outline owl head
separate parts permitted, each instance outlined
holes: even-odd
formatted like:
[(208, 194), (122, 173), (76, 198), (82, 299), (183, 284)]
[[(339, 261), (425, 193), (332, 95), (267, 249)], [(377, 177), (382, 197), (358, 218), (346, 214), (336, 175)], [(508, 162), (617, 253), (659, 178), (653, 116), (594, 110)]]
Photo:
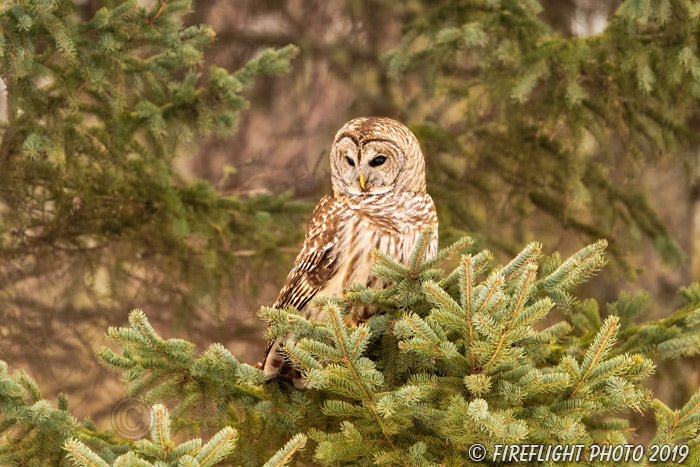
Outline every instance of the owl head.
[(407, 192), (424, 193), (426, 189), (424, 160), (418, 140), (406, 126), (392, 119), (380, 117), (361, 117), (348, 121), (336, 134), (330, 156), (332, 185), (335, 195), (374, 195), (392, 192)]

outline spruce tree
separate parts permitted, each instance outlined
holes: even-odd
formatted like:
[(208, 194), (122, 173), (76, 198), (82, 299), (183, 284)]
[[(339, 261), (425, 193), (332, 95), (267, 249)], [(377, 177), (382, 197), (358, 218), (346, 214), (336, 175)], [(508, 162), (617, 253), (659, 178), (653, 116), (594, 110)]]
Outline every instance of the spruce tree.
[[(688, 304), (664, 318), (646, 323), (638, 318), (648, 303), (648, 296), (624, 294), (604, 310), (593, 299), (581, 300), (575, 289), (605, 264), (606, 241), (597, 241), (564, 260), (557, 252), (542, 260), (542, 245), (531, 242), (508, 263), (494, 267), (494, 254), (464, 237), (429, 260), (424, 257), (433, 232), (425, 230), (407, 267), (376, 251), (375, 275), (392, 286), (377, 292), (356, 284), (345, 296), (318, 298), (327, 318), (322, 322), (307, 321), (295, 310), (261, 309), (260, 316), (270, 324), (268, 339), (294, 334), (283, 350), (308, 381), (301, 391), (282, 380), (266, 381), (261, 371), (240, 361), (220, 343), (201, 353), (186, 340), (160, 338), (142, 311), (131, 313), (128, 326), (107, 331), (116, 348), (98, 348), (99, 361), (123, 375), (130, 395), (153, 402), (149, 439), (129, 440), (71, 415), (66, 397), (46, 401), (31, 377), (0, 362), (1, 465), (286, 465), (484, 465), (470, 460), (469, 449), (478, 442), (494, 453), (496, 444), (620, 444), (633, 441), (634, 427), (623, 414), (631, 411), (653, 413), (658, 425), (652, 445), (676, 444), (686, 465), (699, 464), (700, 390), (683, 407), (667, 407), (643, 385), (657, 362), (698, 354), (700, 287), (696, 283), (680, 291)], [(257, 205), (284, 210), (283, 202), (271, 199), (249, 203), (219, 197), (208, 184), (176, 184), (170, 162), (201, 134), (230, 131), (246, 103), (239, 93), (257, 72), (281, 72), (294, 49), (266, 52), (234, 75), (214, 67), (207, 76), (197, 77), (198, 53), (212, 38), (209, 28), (184, 28), (180, 22), (188, 1), (156, 1), (149, 10), (134, 2), (114, 3), (86, 23), (77, 20), (73, 1), (14, 1), (0, 6), (2, 78), (7, 86), (9, 122), (2, 127), (0, 197), (10, 208), (2, 210), (9, 278), (26, 271), (27, 261), (50, 260), (62, 267), (100, 264), (106, 253), (122, 258), (114, 277), (142, 269), (168, 284), (166, 277), (196, 284), (178, 292), (187, 306), (218, 289), (222, 276), (235, 267), (229, 248), (277, 237), (268, 214), (253, 215)], [(605, 220), (605, 199), (658, 243), (660, 252), (678, 252), (658, 225), (643, 199), (616, 188), (602, 161), (583, 150), (584, 137), (612, 122), (614, 131), (630, 130), (624, 145), (633, 154), (658, 151), (662, 144), (693, 142), (681, 123), (692, 111), (693, 100), (680, 101), (681, 92), (693, 89), (694, 66), (680, 73), (678, 82), (651, 74), (674, 62), (669, 50), (696, 37), (692, 2), (628, 2), (602, 37), (570, 40), (554, 36), (537, 21), (538, 2), (501, 1), (445, 2), (405, 31), (405, 47), (386, 58), (392, 73), (432, 60), (452, 73), (463, 65), (455, 50), (485, 50), (498, 60), (480, 60), (477, 84), (488, 88), (493, 119), (474, 117), (488, 154), (497, 157), (525, 150), (513, 159), (543, 179), (526, 177), (522, 190), (531, 201), (537, 183), (564, 195), (562, 219), (597, 239), (599, 231), (567, 215), (571, 200), (581, 200)], [(631, 73), (646, 99), (632, 102), (629, 86), (612, 87), (609, 103), (601, 91), (601, 77), (626, 77)], [(366, 323), (349, 328), (344, 319), (352, 306), (372, 305), (380, 311)], [(469, 226), (471, 213), (459, 202), (442, 207), (456, 225)], [(449, 154), (442, 156), (433, 176), (457, 186), (463, 174), (448, 171)], [(427, 124), (420, 135), (431, 144), (454, 144), (452, 137)], [(489, 173), (507, 184), (521, 180), (496, 163)], [(643, 43), (658, 47), (645, 66), (634, 53)], [(447, 91), (471, 104), (473, 95), (449, 84)], [(602, 198), (586, 197), (587, 182), (602, 190)], [(606, 54), (614, 40), (625, 46), (609, 60)], [(513, 136), (517, 146), (497, 148), (502, 136)], [(453, 269), (442, 270), (442, 261), (460, 254)], [(675, 32), (663, 18), (670, 14), (680, 18)], [(653, 125), (653, 111), (660, 112), (661, 131)], [(598, 115), (593, 108), (600, 98), (606, 106)], [(585, 94), (577, 99), (572, 79)], [(569, 60), (579, 67), (569, 78)], [(661, 84), (670, 95), (653, 94)], [(616, 97), (629, 109), (615, 108)], [(619, 239), (612, 255), (619, 258)]]
[[(286, 272), (278, 261), (280, 249), (300, 240), (299, 224), (309, 207), (284, 195), (263, 194), (253, 198), (221, 193), (215, 181), (190, 180), (177, 169), (177, 161), (197, 156), (199, 143), (204, 137), (218, 138), (235, 133), (241, 115), (249, 108), (248, 89), (261, 78), (287, 72), (298, 48), (258, 49), (237, 71), (204, 64), (204, 53), (218, 38), (209, 25), (191, 24), (191, 1), (102, 1), (91, 15), (84, 13), (85, 3), (71, 0), (0, 1), (0, 336), (9, 337), (0, 347), (0, 359), (21, 360), (33, 376), (52, 380), (55, 387), (72, 395), (91, 381), (102, 382), (101, 370), (91, 356), (102, 329), (136, 305), (150, 308), (152, 320), (180, 330), (199, 316), (242, 321), (247, 317), (231, 313), (232, 296), (253, 295), (263, 281), (258, 271), (266, 271), (271, 279)], [(80, 372), (70, 372), (76, 361), (87, 362)]]
[[(685, 405), (674, 410), (656, 399), (643, 383), (660, 360), (698, 354), (700, 287), (696, 284), (681, 291), (689, 304), (659, 322), (638, 322), (637, 315), (645, 308), (644, 297), (624, 294), (602, 314), (595, 300), (581, 301), (572, 290), (605, 265), (605, 240), (589, 245), (565, 260), (557, 252), (541, 261), (542, 245), (531, 242), (508, 264), (494, 266), (491, 251), (473, 251), (468, 237), (440, 251), (435, 259), (424, 258), (433, 232), (426, 227), (407, 267), (376, 250), (374, 274), (392, 285), (378, 292), (357, 284), (343, 297), (318, 298), (315, 305), (325, 309), (325, 322), (306, 321), (296, 310), (261, 309), (260, 316), (270, 324), (268, 339), (294, 333), (283, 349), (288, 359), (307, 378), (306, 388), (298, 389), (283, 380), (265, 381), (263, 371), (241, 362), (219, 343), (199, 355), (188, 341), (158, 337), (142, 311), (133, 311), (127, 328), (110, 328), (108, 336), (121, 350), (98, 349), (100, 361), (124, 375), (131, 396), (140, 396), (153, 403), (150, 440), (128, 441), (70, 417), (64, 398), (55, 409), (23, 372), (11, 374), (5, 363), (0, 370), (0, 430), (11, 433), (0, 451), (0, 462), (20, 465), (70, 462), (65, 465), (153, 465), (202, 465), (210, 454), (230, 465), (281, 465), (293, 458), (306, 465), (512, 465), (495, 462), (472, 462), (469, 447), (479, 442), (492, 454), (498, 444), (550, 444), (617, 445), (633, 442), (633, 427), (623, 413), (637, 410), (655, 414), (658, 429), (653, 444), (678, 445), (676, 458), (691, 466), (700, 461), (699, 434), (700, 424), (700, 390)], [(349, 328), (344, 319), (352, 306), (373, 305), (381, 311), (364, 324)], [(175, 445), (169, 432), (174, 429), (186, 433), (211, 431), (211, 440), (203, 446), (198, 438)], [(440, 268), (442, 261), (469, 247), (451, 272)], [(615, 465), (645, 465), (643, 460)]]
[[(0, 307), (23, 307), (23, 312), (44, 315), (51, 309), (68, 322), (78, 316), (97, 318), (133, 300), (165, 304), (180, 317), (190, 315), (195, 308), (219, 311), (229, 287), (240, 283), (244, 268), (270, 257), (277, 247), (297, 238), (296, 212), (307, 207), (289, 202), (287, 197), (265, 196), (247, 200), (219, 194), (213, 185), (202, 180), (186, 184), (173, 166), (175, 158), (195, 155), (199, 140), (208, 135), (231, 135), (249, 104), (244, 94), (258, 76), (285, 73), (298, 48), (291, 46), (262, 51), (234, 73), (216, 66), (202, 69), (203, 52), (217, 37), (211, 26), (184, 24), (192, 5), (189, 0), (141, 2), (135, 0), (108, 1), (87, 21), (80, 17), (79, 3), (71, 0), (19, 0), (0, 3), (0, 76), (7, 113), (0, 128)], [(68, 306), (57, 310), (34, 294), (38, 286), (49, 290)], [(238, 253), (254, 249), (261, 253), (258, 258), (243, 265)]]
[(547, 217), (584, 239), (608, 238), (612, 260), (631, 277), (636, 276), (635, 261), (630, 262), (627, 253), (638, 248), (646, 237), (665, 261), (677, 265), (685, 255), (638, 179), (644, 168), (660, 166), (672, 159), (685, 168), (687, 193), (696, 185), (697, 118), (700, 95), (700, 62), (698, 58), (699, 10), (696, 1), (622, 1), (601, 34), (575, 38), (558, 32), (545, 22), (548, 13), (537, 0), (456, 0), (430, 3), (421, 14), (404, 26), (401, 45), (383, 56), (390, 76), (422, 89), (397, 103), (406, 115), (421, 115), (412, 127), (429, 152), (428, 183), (440, 209), (440, 220), (469, 233), (478, 232), (485, 245), (515, 253), (530, 231), (538, 239), (552, 234)]

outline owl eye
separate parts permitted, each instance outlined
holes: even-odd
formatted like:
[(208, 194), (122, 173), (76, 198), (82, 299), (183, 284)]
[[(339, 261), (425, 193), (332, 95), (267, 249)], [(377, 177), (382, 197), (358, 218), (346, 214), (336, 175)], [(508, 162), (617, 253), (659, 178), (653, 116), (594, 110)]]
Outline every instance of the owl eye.
[(349, 157), (347, 155), (345, 158), (348, 164), (352, 167), (356, 166), (355, 165), (354, 161)]
[(372, 167), (376, 167), (381, 165), (386, 161), (387, 157), (382, 155), (379, 155), (371, 160), (368, 164)]

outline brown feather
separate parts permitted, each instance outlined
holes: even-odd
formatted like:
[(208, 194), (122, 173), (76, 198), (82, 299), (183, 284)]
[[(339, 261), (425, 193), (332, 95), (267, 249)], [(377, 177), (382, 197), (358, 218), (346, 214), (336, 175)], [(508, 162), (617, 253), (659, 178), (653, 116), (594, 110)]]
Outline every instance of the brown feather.
[[(315, 308), (312, 301), (318, 296), (340, 296), (355, 282), (377, 289), (389, 285), (372, 276), (373, 260), (370, 253), (373, 248), (378, 248), (406, 265), (423, 225), (431, 225), (437, 233), (437, 217), (433, 201), (425, 191), (424, 161), (417, 139), (405, 126), (392, 120), (383, 118), (359, 118), (349, 122), (337, 133), (331, 155), (331, 174), (333, 193), (322, 198), (311, 216), (302, 248), (273, 306), (279, 310), (293, 305), (307, 320), (324, 320), (323, 311)], [(343, 147), (357, 147), (359, 164), (364, 144), (377, 144), (377, 140), (389, 142), (396, 154), (402, 153), (406, 158), (389, 190), (375, 193), (359, 193), (350, 189), (349, 183), (358, 183), (353, 178), (357, 172), (350, 172), (344, 155), (335, 153), (337, 142), (347, 136), (355, 142)], [(259, 365), (268, 377), (290, 378), (297, 387), (304, 387), (300, 374), (284, 357), (279, 348), (288, 339), (293, 339), (292, 335), (281, 337), (268, 345), (264, 361)], [(366, 306), (351, 310), (347, 320), (351, 326), (365, 321), (377, 311), (371, 307)], [(434, 256), (437, 251), (437, 236), (430, 245), (428, 256)], [(351, 176), (348, 180), (342, 181), (342, 176)]]

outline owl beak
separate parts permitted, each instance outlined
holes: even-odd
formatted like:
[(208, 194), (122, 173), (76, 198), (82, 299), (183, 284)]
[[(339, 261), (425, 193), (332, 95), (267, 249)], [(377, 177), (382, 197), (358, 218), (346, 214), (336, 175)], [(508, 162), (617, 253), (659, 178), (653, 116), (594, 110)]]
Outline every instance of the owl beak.
[(360, 184), (362, 189), (365, 190), (366, 180), (364, 176), (365, 175), (360, 175)]

